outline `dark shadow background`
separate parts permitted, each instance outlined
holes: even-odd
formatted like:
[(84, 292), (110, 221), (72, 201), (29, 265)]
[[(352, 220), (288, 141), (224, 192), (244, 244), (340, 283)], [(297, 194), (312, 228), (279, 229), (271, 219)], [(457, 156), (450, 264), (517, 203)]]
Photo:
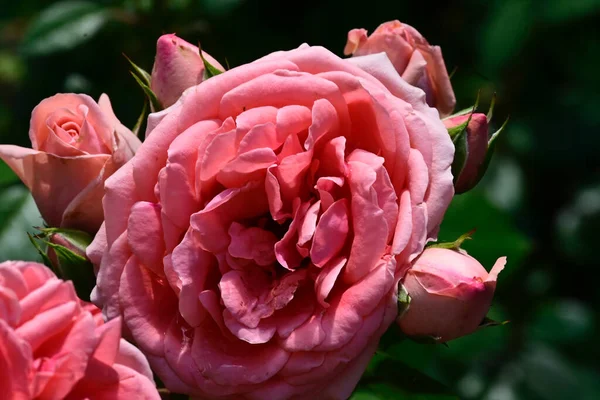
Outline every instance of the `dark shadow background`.
[[(498, 256), (508, 255), (508, 267), (501, 275), (492, 316), (511, 322), (450, 343), (449, 347), (412, 344), (389, 334), (382, 343), (386, 354), (451, 387), (460, 398), (497, 400), (526, 399), (600, 399), (600, 347), (597, 342), (600, 299), (597, 280), (599, 264), (597, 254), (600, 222), (600, 0), (474, 0), (423, 2), (382, 1), (180, 0), (63, 1), (21, 0), (3, 3), (0, 12), (0, 142), (30, 146), (27, 134), (31, 110), (44, 98), (59, 92), (85, 92), (96, 98), (107, 92), (121, 121), (132, 128), (143, 106), (143, 93), (131, 78), (123, 52), (149, 72), (153, 61), (156, 40), (161, 33), (175, 33), (193, 43), (201, 42), (203, 48), (224, 64), (236, 66), (280, 49), (291, 49), (305, 42), (324, 46), (341, 56), (348, 30), (362, 27), (372, 31), (381, 23), (396, 18), (417, 28), (432, 44), (441, 45), (448, 69), (458, 68), (452, 79), (459, 104), (457, 110), (471, 105), (480, 90), (484, 113), (494, 91), (499, 95), (494, 121), (498, 127), (510, 114), (509, 128), (501, 139), (489, 173), (476, 190), (455, 198), (441, 230), (440, 238), (450, 240), (475, 227), (479, 230), (465, 248), (489, 269)], [(23, 231), (40, 224), (39, 214), (23, 186), (5, 165), (0, 163), (0, 259), (38, 259)], [(358, 400), (402, 398), (443, 398), (403, 393), (393, 386), (411, 373), (399, 365), (381, 363), (370, 369), (354, 398)]]

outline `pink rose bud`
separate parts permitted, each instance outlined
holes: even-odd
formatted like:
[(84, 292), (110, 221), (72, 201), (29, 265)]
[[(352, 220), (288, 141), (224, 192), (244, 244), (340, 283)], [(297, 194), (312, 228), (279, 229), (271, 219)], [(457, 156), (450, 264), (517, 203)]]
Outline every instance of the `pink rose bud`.
[[(157, 52), (151, 75), (151, 82), (150, 87), (165, 108), (175, 103), (179, 98), (185, 89), (198, 84), (204, 80), (204, 73), (205, 69), (198, 47), (191, 44), (173, 34), (161, 35), (157, 42)], [(224, 68), (213, 58), (203, 50), (202, 54), (206, 61), (223, 72)]]
[(32, 262), (8, 261), (0, 264), (0, 372), (0, 384), (3, 399), (109, 399), (122, 400), (133, 399), (160, 400), (147, 359), (139, 350), (121, 337), (121, 318), (104, 323), (96, 307), (77, 298), (72, 283), (60, 280), (44, 265)]
[(478, 261), (462, 250), (458, 251), (440, 248), (427, 248), (411, 267), (406, 274), (402, 283), (410, 297), (410, 304), (407, 311), (398, 318), (397, 322), (404, 333), (411, 337), (430, 337), (441, 343), (472, 333), (476, 330), (486, 315), (493, 298), (498, 274), (502, 271), (506, 263), (506, 257), (499, 257), (489, 274)]
[(395, 20), (381, 24), (369, 37), (365, 29), (353, 29), (348, 34), (348, 39), (344, 51), (345, 55), (359, 56), (377, 53), (385, 52), (397, 71), (407, 83), (422, 89), (426, 94), (427, 103), (431, 106), (437, 108), (442, 117), (451, 114), (456, 103), (455, 97), (445, 65), (440, 46), (431, 46), (427, 41), (417, 30), (410, 26)]
[(32, 149), (24, 148), (12, 145), (0, 145), (0, 158), (6, 162), (30, 190), (43, 218), (49, 226), (79, 229), (94, 234), (99, 228), (104, 218), (102, 204), (104, 181), (131, 158), (141, 143), (133, 133), (119, 122), (112, 109), (108, 96), (103, 94), (97, 103), (88, 95), (68, 93), (55, 95), (44, 100), (33, 109), (30, 125), (29, 136), (32, 143)]
[(487, 167), (486, 160), (488, 149), (489, 131), (489, 127), (486, 115), (481, 113), (475, 113), (471, 115), (461, 115), (447, 119), (443, 121), (446, 127), (449, 131), (455, 128), (459, 128), (468, 122), (467, 126), (464, 126), (466, 138), (464, 155), (456, 151), (456, 165), (453, 165), (453, 172), (455, 183), (455, 190), (457, 194), (463, 193), (473, 188), (480, 180), (483, 176), (483, 170)]
[[(91, 242), (93, 238), (89, 235), (82, 231), (68, 230), (62, 230), (58, 232), (50, 234), (48, 238), (51, 243), (64, 247), (73, 253), (81, 257), (86, 258), (86, 248)], [(49, 252), (49, 256), (51, 260), (55, 257), (54, 252)]]
[(61, 279), (70, 280), (72, 281), (79, 297), (88, 301), (91, 292), (95, 284), (95, 272), (93, 266), (86, 255), (86, 250), (93, 238), (93, 237), (85, 232), (76, 230), (51, 228), (45, 229), (42, 228), (37, 238), (47, 245), (47, 257), (46, 262)]

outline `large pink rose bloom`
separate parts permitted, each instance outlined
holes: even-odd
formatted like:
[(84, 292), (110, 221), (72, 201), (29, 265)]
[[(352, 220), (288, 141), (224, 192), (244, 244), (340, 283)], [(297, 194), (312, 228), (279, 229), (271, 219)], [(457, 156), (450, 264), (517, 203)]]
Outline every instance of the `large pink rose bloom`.
[(71, 283), (60, 280), (46, 267), (38, 263), (14, 261), (0, 263), (0, 372), (0, 386), (3, 390), (3, 395), (13, 400), (34, 399), (148, 399), (159, 399), (148, 362), (139, 350), (121, 338), (120, 318), (104, 324), (95, 306), (79, 300)]
[(118, 120), (114, 113), (108, 95), (102, 94), (97, 104), (91, 97), (84, 94), (65, 93), (52, 96), (39, 103), (32, 112), (29, 134), (32, 145), (32, 149), (11, 145), (0, 145), (0, 158), (8, 164), (30, 190), (43, 218), (49, 226), (81, 229), (90, 233), (96, 233), (103, 221), (102, 201), (104, 180), (131, 158), (141, 143), (137, 137)]
[(122, 316), (128, 331), (148, 357), (152, 367), (169, 389), (206, 398), (258, 399), (298, 398), (343, 399), (349, 396), (378, 345), (379, 338), (397, 315), (396, 294), (400, 273), (434, 235), (453, 193), (450, 169), (454, 149), (436, 110), (426, 106), (423, 92), (405, 84), (384, 55), (354, 59), (357, 66), (319, 47), (303, 46), (297, 50), (274, 53), (255, 62), (225, 72), (187, 90), (174, 106), (150, 117), (148, 137), (133, 159), (107, 181), (104, 202), (106, 221), (87, 253), (100, 268), (93, 297), (109, 319)]
[(365, 29), (354, 29), (349, 31), (347, 43), (344, 50), (345, 55), (361, 56), (383, 52), (387, 54), (398, 73), (409, 83), (425, 91), (428, 104), (437, 108), (442, 116), (452, 114), (456, 101), (442, 54), (441, 48), (437, 46), (431, 46), (423, 36), (414, 28), (397, 20), (382, 23), (369, 37)]

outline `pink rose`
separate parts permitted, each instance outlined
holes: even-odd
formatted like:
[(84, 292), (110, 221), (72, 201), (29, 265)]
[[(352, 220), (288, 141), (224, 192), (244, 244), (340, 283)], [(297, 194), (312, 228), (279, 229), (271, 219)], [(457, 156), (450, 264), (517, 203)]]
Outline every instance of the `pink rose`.
[(121, 324), (119, 318), (104, 324), (98, 314), (97, 308), (78, 299), (71, 283), (60, 280), (46, 266), (31, 262), (9, 261), (0, 264), (0, 372), (0, 385), (4, 395), (13, 400), (32, 399), (80, 399), (84, 398), (103, 399), (160, 399), (154, 384), (151, 371), (147, 361), (140, 351), (121, 338)]
[(454, 148), (436, 110), (426, 106), (423, 92), (405, 84), (385, 57), (358, 58), (356, 63), (377, 75), (381, 80), (323, 48), (303, 46), (290, 52), (277, 52), (214, 77), (186, 91), (176, 105), (152, 117), (151, 129), (135, 158), (107, 181), (104, 203), (108, 214), (104, 225), (87, 251), (91, 260), (100, 266), (93, 298), (108, 318), (122, 317), (128, 331), (148, 357), (154, 371), (171, 391), (209, 398), (264, 399), (310, 398), (343, 399), (350, 395), (377, 346), (379, 338), (396, 317), (396, 284), (402, 268), (421, 252), (427, 240), (434, 237), (453, 192), (450, 168)]
[(424, 251), (404, 277), (403, 284), (411, 299), (409, 308), (398, 320), (400, 328), (407, 336), (429, 336), (442, 343), (474, 332), (485, 317), (493, 299), (498, 274), (502, 271), (506, 263), (506, 257), (499, 257), (489, 274), (478, 261), (464, 252), (439, 248), (429, 248)]
[[(167, 34), (160, 37), (157, 42), (157, 49), (156, 56), (151, 75), (151, 88), (163, 106), (168, 107), (175, 103), (185, 89), (200, 83), (204, 80), (204, 65), (200, 55), (200, 49), (173, 34)], [(207, 61), (218, 69), (224, 72), (224, 68), (213, 58), (207, 53), (203, 51), (203, 56)]]
[(56, 94), (44, 100), (32, 112), (29, 134), (32, 144), (32, 149), (24, 148), (12, 145), (0, 145), (0, 158), (7, 163), (31, 191), (42, 216), (49, 226), (75, 228), (95, 234), (104, 219), (101, 201), (102, 200), (104, 180), (130, 159), (141, 143), (114, 115), (108, 96), (103, 94), (97, 103), (86, 94)]
[(344, 54), (358, 56), (385, 52), (388, 56), (398, 73), (409, 83), (425, 91), (428, 104), (438, 109), (442, 117), (451, 114), (456, 103), (455, 97), (446, 68), (440, 47), (430, 45), (427, 41), (417, 30), (410, 26), (395, 20), (381, 24), (369, 37), (365, 29), (354, 29), (349, 31), (347, 43), (344, 50)]

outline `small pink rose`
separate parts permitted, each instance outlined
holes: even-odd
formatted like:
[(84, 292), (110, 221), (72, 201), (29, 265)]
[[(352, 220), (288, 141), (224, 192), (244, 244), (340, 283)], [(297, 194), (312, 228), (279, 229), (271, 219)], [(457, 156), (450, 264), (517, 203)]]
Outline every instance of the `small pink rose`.
[(121, 326), (119, 318), (104, 324), (101, 319), (97, 308), (78, 299), (71, 283), (60, 280), (45, 266), (32, 262), (8, 261), (0, 264), (0, 372), (0, 386), (4, 395), (13, 400), (32, 399), (80, 399), (84, 398), (129, 400), (133, 398), (140, 399), (160, 399), (147, 361), (140, 351), (121, 338)]
[(405, 335), (418, 337), (425, 336), (437, 338), (437, 342), (445, 342), (474, 332), (485, 317), (493, 299), (498, 274), (502, 271), (506, 263), (506, 257), (499, 258), (489, 273), (483, 267), (478, 261), (464, 252), (439, 248), (430, 248), (425, 250), (406, 274), (402, 283), (411, 298), (409, 308), (397, 321)]
[(104, 202), (107, 220), (86, 252), (94, 264), (100, 266), (93, 298), (108, 318), (122, 317), (128, 331), (148, 357), (155, 372), (170, 390), (207, 399), (281, 399), (300, 398), (347, 399), (378, 345), (379, 338), (397, 316), (396, 285), (402, 271), (436, 233), (453, 193), (450, 169), (454, 149), (437, 111), (426, 104), (423, 92), (402, 81), (387, 58), (357, 57), (360, 68), (323, 48), (303, 46), (296, 50), (276, 52), (254, 62), (227, 71), (187, 90), (174, 106), (152, 115), (145, 141), (134, 159), (107, 181)]
[[(191, 44), (173, 34), (161, 35), (157, 42), (157, 50), (151, 76), (151, 88), (156, 95), (161, 104), (166, 108), (174, 104), (184, 91), (186, 89), (202, 82), (204, 78), (204, 65), (200, 56), (200, 52), (198, 47)], [(203, 51), (203, 56), (211, 65), (224, 72), (224, 68), (213, 58), (207, 53)]]
[(365, 29), (354, 29), (349, 31), (347, 43), (344, 50), (344, 54), (358, 56), (385, 52), (402, 78), (412, 85), (421, 88), (426, 94), (428, 104), (438, 109), (442, 117), (451, 114), (456, 102), (455, 97), (439, 46), (431, 46), (427, 41), (417, 30), (410, 26), (395, 20), (381, 24), (369, 37)]
[(97, 103), (88, 95), (68, 93), (55, 95), (44, 100), (33, 110), (30, 125), (29, 136), (32, 143), (32, 149), (24, 148), (12, 145), (0, 145), (0, 158), (7, 163), (31, 191), (37, 205), (48, 226), (73, 228), (95, 233), (103, 221), (102, 199), (104, 180), (131, 158), (141, 143), (137, 137), (121, 124), (114, 114), (108, 97), (104, 93)]

